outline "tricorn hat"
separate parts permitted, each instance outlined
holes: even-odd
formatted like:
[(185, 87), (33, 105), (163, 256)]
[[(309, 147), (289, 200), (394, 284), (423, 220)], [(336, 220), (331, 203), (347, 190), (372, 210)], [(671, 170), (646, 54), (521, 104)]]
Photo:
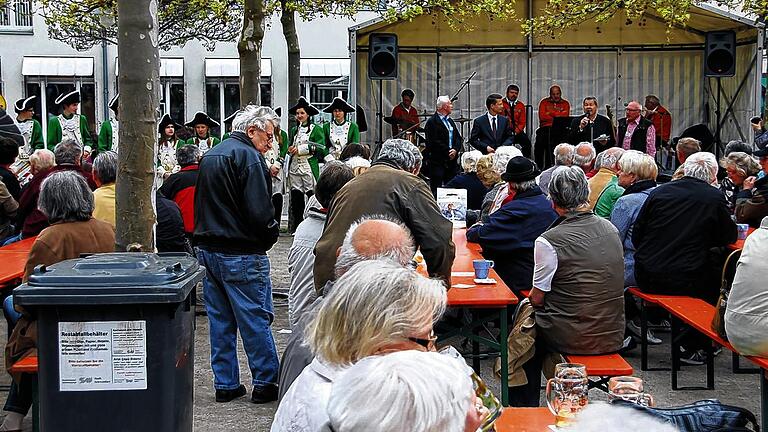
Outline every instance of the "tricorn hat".
[(164, 114), (160, 121), (158, 125), (158, 132), (161, 136), (163, 134), (164, 130), (168, 125), (172, 125), (176, 128), (178, 128), (182, 126), (174, 121), (169, 114)]
[(511, 159), (510, 159), (507, 165), (506, 170), (501, 176), (502, 180), (509, 182), (519, 182), (533, 180), (541, 173), (534, 162), (522, 156), (517, 156)]
[(346, 113), (351, 113), (356, 111), (355, 108), (350, 105), (340, 97), (335, 97), (332, 103), (322, 111), (328, 113), (332, 113), (336, 109), (341, 110)]
[(71, 92), (59, 95), (55, 100), (54, 103), (58, 105), (67, 105), (75, 103), (81, 103), (80, 92), (76, 90)]
[(229, 116), (223, 119), (222, 122), (222, 123), (226, 124), (231, 123), (238, 114), (242, 112), (243, 111), (239, 109), (237, 110)]
[(278, 107), (274, 109), (274, 111), (278, 117), (282, 118), (282, 107)]
[(192, 127), (198, 124), (203, 124), (207, 125), (211, 128), (219, 126), (218, 122), (212, 119), (204, 112), (199, 111), (195, 113), (195, 114), (193, 119), (184, 124), (187, 126)]
[(33, 100), (37, 97), (35, 96), (31, 96), (25, 99), (20, 99), (16, 101), (14, 105), (14, 109), (16, 113), (20, 113), (26, 111), (33, 110), (34, 108)]
[(118, 107), (118, 103), (119, 93), (117, 93), (109, 102), (109, 103), (108, 107), (114, 111), (116, 112)]
[(317, 108), (307, 102), (307, 100), (303, 97), (299, 97), (298, 101), (294, 106), (290, 107), (288, 111), (290, 115), (295, 115), (297, 109), (301, 108), (305, 109), (309, 117), (319, 114), (319, 112)]

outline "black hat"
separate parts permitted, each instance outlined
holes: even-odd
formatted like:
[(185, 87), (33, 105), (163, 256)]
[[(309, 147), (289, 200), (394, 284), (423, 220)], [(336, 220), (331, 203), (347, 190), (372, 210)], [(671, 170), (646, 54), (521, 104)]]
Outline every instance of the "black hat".
[(60, 95), (55, 99), (54, 103), (58, 105), (67, 105), (75, 103), (81, 103), (80, 92), (78, 91), (74, 91)]
[(229, 116), (223, 119), (222, 122), (222, 123), (226, 124), (231, 123), (238, 114), (242, 112), (242, 110), (237, 110)]
[(172, 125), (177, 129), (183, 126), (179, 124), (174, 121), (169, 114), (165, 114), (161, 119), (158, 125), (158, 132), (161, 136), (164, 132), (164, 130), (168, 125)]
[(32, 101), (37, 97), (35, 96), (31, 96), (25, 99), (19, 99), (14, 105), (14, 109), (16, 113), (20, 113), (25, 111), (29, 111), (34, 109), (34, 105)]
[(118, 92), (109, 102), (109, 103), (108, 107), (114, 111), (116, 112), (118, 107), (118, 102), (119, 94)]
[(193, 127), (198, 124), (203, 124), (207, 125), (211, 128), (219, 126), (219, 123), (212, 119), (204, 112), (199, 111), (195, 113), (195, 114), (193, 119), (184, 124), (189, 127)]
[(534, 162), (522, 156), (516, 156), (508, 162), (505, 173), (501, 175), (502, 180), (509, 182), (519, 182), (533, 180), (535, 177), (541, 173)]
[(319, 112), (317, 108), (307, 102), (307, 100), (303, 97), (299, 97), (298, 101), (294, 106), (290, 107), (288, 111), (290, 115), (295, 115), (297, 108), (303, 108), (307, 113), (309, 117), (319, 114)]
[(18, 127), (12, 118), (8, 115), (4, 109), (0, 109), (0, 137), (9, 138), (15, 141), (18, 146), (23, 146), (25, 142), (23, 137)]
[(283, 117), (282, 116), (282, 107), (278, 107), (274, 109), (274, 111), (279, 118)]
[(351, 113), (356, 111), (355, 108), (350, 105), (340, 97), (335, 97), (332, 103), (322, 111), (328, 113), (332, 113), (334, 109), (339, 109), (346, 113)]
[(763, 157), (768, 156), (768, 145), (765, 146), (760, 148), (752, 153), (753, 156), (758, 157)]

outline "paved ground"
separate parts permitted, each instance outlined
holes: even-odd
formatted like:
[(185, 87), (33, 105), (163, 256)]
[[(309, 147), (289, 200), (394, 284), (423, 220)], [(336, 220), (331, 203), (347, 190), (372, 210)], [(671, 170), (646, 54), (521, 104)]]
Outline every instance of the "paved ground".
[[(195, 404), (194, 408), (195, 430), (200, 432), (215, 431), (268, 431), (276, 408), (276, 404), (254, 405), (246, 397), (226, 404), (215, 403), (213, 395), (212, 376), (209, 361), (209, 347), (207, 317), (197, 317), (195, 356)], [(730, 368), (731, 354), (725, 350), (716, 360), (716, 390), (679, 391), (671, 392), (669, 371), (641, 372), (639, 366), (639, 349), (626, 357), (635, 368), (636, 374), (645, 380), (647, 389), (655, 398), (658, 406), (673, 406), (708, 398), (717, 398), (726, 403), (745, 407), (759, 415), (759, 391), (757, 374), (737, 375), (732, 373)], [(275, 290), (287, 291), (288, 279), (286, 259), (291, 237), (282, 237), (270, 254), (272, 265), (272, 279)], [(287, 305), (284, 299), (275, 298), (276, 320), (272, 329), (278, 346), (281, 353), (287, 339)], [(661, 334), (664, 344), (650, 348), (650, 365), (669, 366), (669, 334)], [(705, 385), (705, 367), (685, 367), (680, 376), (680, 385)], [(490, 359), (483, 362), (483, 375), (498, 395), (498, 380), (490, 377)], [(250, 391), (250, 377), (241, 346), (241, 363), (242, 379)], [(590, 394), (591, 400), (605, 400), (605, 395), (594, 389)], [(31, 423), (27, 420), (25, 431), (31, 431)], [(7, 383), (9, 379), (6, 374), (0, 384)]]

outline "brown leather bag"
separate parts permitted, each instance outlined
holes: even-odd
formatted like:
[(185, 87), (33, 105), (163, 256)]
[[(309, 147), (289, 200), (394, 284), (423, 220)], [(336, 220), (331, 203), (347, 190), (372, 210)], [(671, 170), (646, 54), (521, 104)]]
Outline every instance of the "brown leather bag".
[(716, 311), (711, 324), (711, 329), (719, 335), (723, 340), (728, 340), (725, 328), (725, 321), (724, 316), (726, 311), (728, 299), (735, 272), (735, 267), (741, 254), (741, 250), (737, 250), (730, 253), (726, 259), (722, 270), (720, 294), (716, 304)]
[[(30, 317), (23, 315), (16, 324), (12, 333), (9, 337), (5, 350), (5, 364), (6, 368), (10, 373), (10, 368), (17, 362), (22, 359), (29, 356), (37, 356), (37, 321)], [(20, 375), (11, 373), (14, 379), (19, 383)]]

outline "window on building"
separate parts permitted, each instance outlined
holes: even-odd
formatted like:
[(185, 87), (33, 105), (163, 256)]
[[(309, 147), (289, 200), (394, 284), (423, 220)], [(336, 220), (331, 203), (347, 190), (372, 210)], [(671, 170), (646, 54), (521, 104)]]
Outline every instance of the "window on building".
[(55, 103), (56, 98), (63, 93), (79, 90), (81, 94), (81, 102), (79, 108), (80, 114), (85, 115), (88, 123), (88, 127), (92, 136), (96, 130), (96, 108), (95, 85), (91, 80), (87, 80), (66, 81), (60, 77), (40, 77), (33, 79), (28, 79), (25, 85), (25, 97), (38, 96), (34, 101), (35, 105), (35, 118), (40, 122), (43, 127), (45, 137), (47, 133), (47, 126), (48, 120), (52, 117), (58, 116), (61, 112), (61, 107)]
[[(172, 78), (161, 78), (161, 99), (160, 104), (162, 114), (169, 114), (173, 120), (182, 125), (186, 121), (185, 112), (185, 89), (182, 77), (174, 77)], [(184, 135), (184, 131), (179, 135)]]
[(32, 6), (33, 0), (9, 0), (2, 6), (0, 6), (0, 29), (9, 29), (32, 30), (32, 23), (33, 11)]
[[(206, 83), (206, 113), (212, 118), (220, 123), (226, 118), (235, 112), (240, 109), (240, 86), (236, 79), (228, 78), (213, 79), (209, 78)], [(271, 106), (271, 84), (263, 80), (260, 87), (261, 95), (261, 105), (266, 106)], [(220, 137), (225, 133), (230, 131), (231, 125), (222, 125), (212, 129), (211, 134)]]

